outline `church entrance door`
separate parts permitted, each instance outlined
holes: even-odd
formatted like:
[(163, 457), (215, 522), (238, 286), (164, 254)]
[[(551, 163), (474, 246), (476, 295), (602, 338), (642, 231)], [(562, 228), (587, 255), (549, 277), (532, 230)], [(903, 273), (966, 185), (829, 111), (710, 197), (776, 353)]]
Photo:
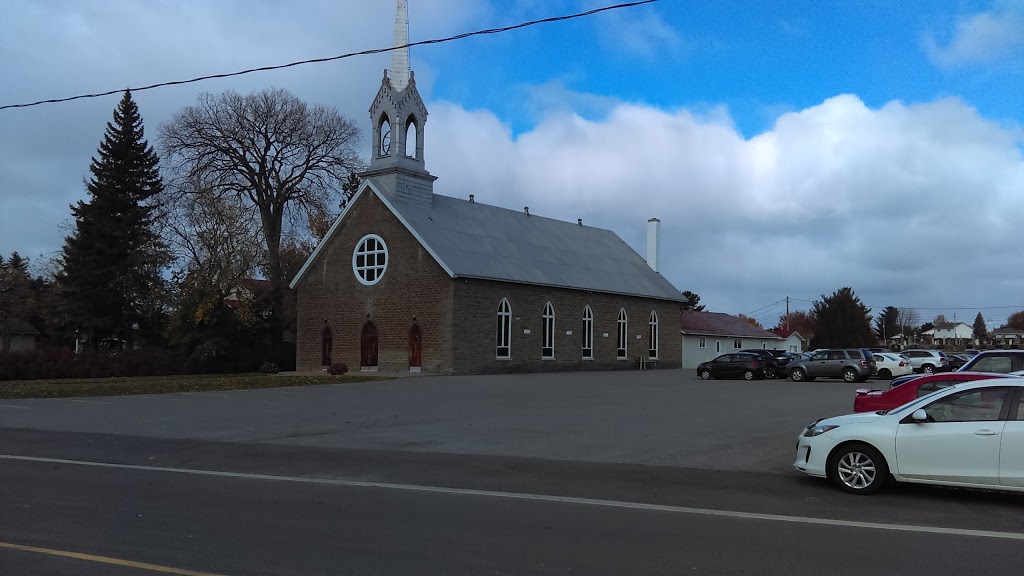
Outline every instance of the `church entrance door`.
[(421, 331), (418, 325), (414, 324), (410, 330), (409, 347), (409, 362), (410, 370), (415, 372), (420, 370), (422, 363), (422, 336)]
[(378, 334), (376, 326), (371, 322), (367, 322), (363, 327), (361, 337), (361, 345), (360, 368), (376, 369), (378, 365)]

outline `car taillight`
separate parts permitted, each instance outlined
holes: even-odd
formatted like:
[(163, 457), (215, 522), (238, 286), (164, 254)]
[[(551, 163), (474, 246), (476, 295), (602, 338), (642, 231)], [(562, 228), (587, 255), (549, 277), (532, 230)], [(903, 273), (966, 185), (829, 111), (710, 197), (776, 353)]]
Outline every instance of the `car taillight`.
[(943, 358), (945, 357), (941, 358), (940, 359), (940, 363), (945, 363), (947, 362), (947, 358)]
[(760, 366), (760, 362), (756, 360), (752, 362), (752, 366), (755, 368), (759, 367)]
[(861, 360), (861, 363), (862, 367), (868, 367), (868, 365), (869, 365), (867, 360)]
[(899, 367), (904, 367), (905, 365), (906, 364), (902, 361), (899, 362)]

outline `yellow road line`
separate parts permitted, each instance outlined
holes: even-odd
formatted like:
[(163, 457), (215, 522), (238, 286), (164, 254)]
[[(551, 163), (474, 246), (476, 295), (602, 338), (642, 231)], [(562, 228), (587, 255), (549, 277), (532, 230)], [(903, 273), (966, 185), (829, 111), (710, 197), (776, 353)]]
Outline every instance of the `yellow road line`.
[(215, 574), (188, 570), (151, 564), (101, 556), (44, 548), (34, 547), (2, 542), (0, 542), (0, 548), (71, 558), (92, 562), (135, 568), (156, 572), (186, 576), (220, 576)]

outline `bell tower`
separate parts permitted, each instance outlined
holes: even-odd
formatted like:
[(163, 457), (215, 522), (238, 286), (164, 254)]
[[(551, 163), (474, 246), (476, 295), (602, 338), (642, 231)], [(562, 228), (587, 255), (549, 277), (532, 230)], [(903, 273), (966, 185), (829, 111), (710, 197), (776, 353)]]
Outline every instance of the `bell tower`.
[(396, 198), (427, 206), (432, 203), (434, 177), (425, 169), (424, 154), (424, 137), (427, 111), (416, 87), (415, 76), (409, 65), (409, 24), (407, 0), (397, 0), (397, 7), (391, 68), (385, 71), (380, 88), (369, 111), (373, 128), (370, 167), (360, 176), (375, 180)]

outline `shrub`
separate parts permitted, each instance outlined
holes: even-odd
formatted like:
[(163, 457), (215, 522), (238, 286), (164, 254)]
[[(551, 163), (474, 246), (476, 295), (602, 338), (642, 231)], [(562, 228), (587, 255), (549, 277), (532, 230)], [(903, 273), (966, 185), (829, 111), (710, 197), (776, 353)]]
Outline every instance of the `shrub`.
[(348, 372), (347, 364), (340, 362), (332, 363), (328, 372), (332, 375), (343, 375)]
[(259, 372), (265, 374), (276, 374), (280, 372), (280, 368), (276, 363), (272, 362), (265, 362), (259, 366)]

